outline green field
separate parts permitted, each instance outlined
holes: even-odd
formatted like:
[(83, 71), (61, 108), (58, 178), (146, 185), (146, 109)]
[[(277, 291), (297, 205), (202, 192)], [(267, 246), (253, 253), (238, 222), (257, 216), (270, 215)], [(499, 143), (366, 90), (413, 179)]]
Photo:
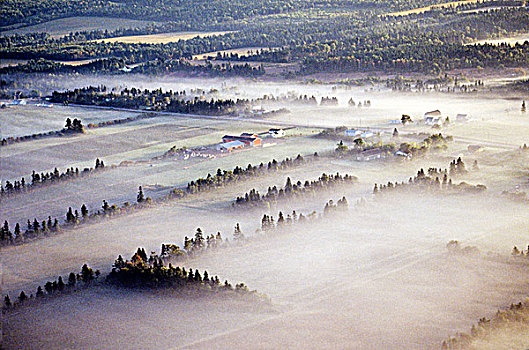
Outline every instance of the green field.
[(2, 35), (6, 35), (23, 34), (37, 32), (43, 32), (47, 33), (52, 37), (59, 37), (64, 36), (72, 32), (82, 31), (105, 30), (112, 31), (121, 28), (136, 28), (156, 24), (157, 22), (151, 21), (102, 17), (68, 17), (47, 22), (35, 25), (6, 30), (2, 27), (1, 31)]

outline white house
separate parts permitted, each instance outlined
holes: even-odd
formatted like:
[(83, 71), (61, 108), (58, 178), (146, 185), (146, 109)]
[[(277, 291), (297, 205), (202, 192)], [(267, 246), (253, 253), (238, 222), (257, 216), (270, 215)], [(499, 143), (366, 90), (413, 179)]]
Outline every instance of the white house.
[(285, 131), (282, 129), (273, 128), (269, 130), (269, 133), (270, 137), (275, 138), (280, 138), (285, 136)]

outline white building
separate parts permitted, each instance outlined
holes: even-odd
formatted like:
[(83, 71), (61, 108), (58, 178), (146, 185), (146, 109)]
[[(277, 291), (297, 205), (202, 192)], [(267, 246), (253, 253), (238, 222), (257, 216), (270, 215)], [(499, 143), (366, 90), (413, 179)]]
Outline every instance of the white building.
[(285, 131), (282, 129), (273, 128), (269, 130), (269, 135), (273, 138), (280, 138), (285, 136)]

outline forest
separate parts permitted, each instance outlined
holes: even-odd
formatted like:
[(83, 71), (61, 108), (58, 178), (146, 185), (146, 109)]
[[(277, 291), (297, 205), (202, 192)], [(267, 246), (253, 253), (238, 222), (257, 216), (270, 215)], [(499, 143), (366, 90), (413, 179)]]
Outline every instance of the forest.
[[(497, 67), (520, 67), (529, 64), (528, 43), (512, 45), (468, 44), (485, 38), (523, 33), (529, 25), (529, 11), (517, 1), (506, 3), (513, 5), (479, 13), (463, 12), (470, 7), (494, 5), (495, 1), (471, 5), (461, 5), (455, 8), (437, 9), (405, 16), (388, 16), (376, 8), (389, 4), (382, 2), (355, 1), (348, 5), (341, 4), (338, 12), (332, 10), (333, 3), (296, 1), (285, 3), (270, 1), (275, 4), (266, 9), (270, 12), (267, 17), (257, 9), (244, 8), (229, 24), (215, 25), (207, 30), (232, 30), (228, 34), (200, 37), (163, 44), (104, 42), (96, 39), (131, 34), (149, 34), (178, 30), (174, 23), (129, 30), (77, 32), (60, 38), (53, 38), (43, 32), (0, 37), (0, 57), (12, 59), (31, 59), (27, 64), (0, 69), (0, 75), (27, 72), (67, 73), (78, 72), (120, 73), (131, 72), (150, 74), (181, 72), (219, 76), (258, 76), (265, 73), (263, 66), (251, 66), (247, 62), (299, 63), (301, 68), (289, 74), (303, 75), (319, 72), (412, 71), (436, 74), (458, 68)], [(193, 62), (193, 55), (247, 47), (262, 47), (248, 54), (213, 55), (213, 61), (222, 62), (216, 65), (209, 61), (199, 63)], [(96, 61), (80, 66), (66, 66), (54, 61), (61, 60), (80, 60), (91, 59)], [(229, 4), (225, 9), (220, 5), (214, 12), (232, 10)], [(189, 16), (186, 22), (193, 30), (204, 29), (192, 25)], [(253, 21), (244, 21), (245, 16), (255, 16)], [(249, 1), (242, 7), (256, 5)], [(138, 65), (128, 69), (124, 69), (126, 65)], [(211, 16), (223, 24), (220, 17)], [(323, 8), (319, 12), (310, 7)], [(246, 64), (231, 64), (242, 61)]]

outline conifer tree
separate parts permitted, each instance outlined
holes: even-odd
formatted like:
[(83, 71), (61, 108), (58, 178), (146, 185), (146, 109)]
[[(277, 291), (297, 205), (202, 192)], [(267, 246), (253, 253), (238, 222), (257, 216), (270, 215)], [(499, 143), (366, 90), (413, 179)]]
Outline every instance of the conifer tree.
[(139, 188), (137, 196), (137, 202), (140, 203), (144, 202), (145, 199), (144, 194), (142, 188), (142, 186), (139, 186)]
[(6, 308), (10, 308), (12, 305), (12, 303), (9, 297), (9, 295), (6, 295), (4, 299), (4, 307)]
[(239, 223), (237, 223), (234, 230), (233, 238), (236, 240), (240, 240), (244, 239), (244, 234), (243, 234), (241, 229)]

